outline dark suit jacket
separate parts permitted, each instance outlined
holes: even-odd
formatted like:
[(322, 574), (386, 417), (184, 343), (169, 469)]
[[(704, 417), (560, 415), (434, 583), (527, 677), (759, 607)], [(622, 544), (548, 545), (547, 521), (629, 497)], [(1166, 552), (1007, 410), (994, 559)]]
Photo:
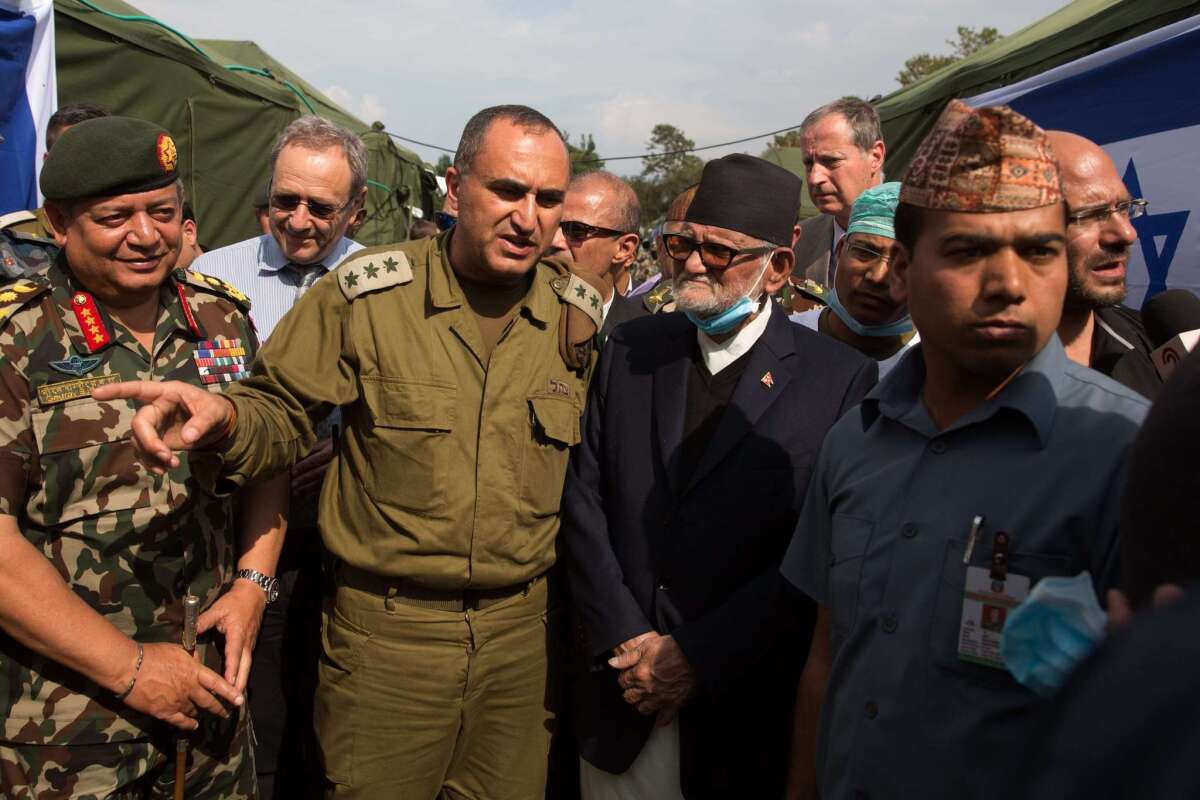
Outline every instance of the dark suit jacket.
[(619, 293), (615, 293), (612, 304), (600, 330), (600, 339), (601, 345), (605, 342), (617, 325), (635, 318), (649, 315), (649, 311), (645, 306), (641, 297), (630, 298)]
[(815, 457), (829, 426), (859, 401), (876, 381), (877, 365), (839, 342), (791, 323), (776, 308), (692, 477), (685, 484), (679, 473), (686, 387), (697, 332), (681, 313), (660, 314), (628, 322), (615, 331), (603, 352), (590, 390), (583, 440), (571, 456), (563, 502), (562, 546), (589, 667), (575, 678), (572, 695), (581, 754), (591, 763), (610, 772), (625, 772), (639, 753), (653, 722), (625, 703), (607, 659), (616, 645), (651, 629), (674, 636), (699, 678), (701, 688), (680, 713), (682, 786), (686, 797), (771, 797), (782, 793), (795, 692), (811, 633), (812, 602), (785, 594), (778, 569), (794, 530)]
[(832, 286), (831, 263), (832, 244), (835, 220), (831, 215), (821, 214), (803, 221), (801, 225), (801, 237), (794, 248), (795, 260), (793, 275), (801, 279), (807, 278), (825, 287)]

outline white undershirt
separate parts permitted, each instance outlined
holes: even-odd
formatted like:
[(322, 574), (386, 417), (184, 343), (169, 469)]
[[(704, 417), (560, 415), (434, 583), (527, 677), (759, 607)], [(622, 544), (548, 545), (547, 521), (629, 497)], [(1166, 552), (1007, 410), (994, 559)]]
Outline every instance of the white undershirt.
[(764, 297), (767, 306), (752, 320), (726, 341), (718, 343), (701, 331), (697, 329), (697, 339), (704, 362), (710, 374), (715, 375), (750, 350), (766, 329), (774, 304), (768, 297)]
[(617, 293), (614, 289), (613, 293), (607, 301), (603, 303), (601, 325), (606, 320), (611, 307), (615, 299)]

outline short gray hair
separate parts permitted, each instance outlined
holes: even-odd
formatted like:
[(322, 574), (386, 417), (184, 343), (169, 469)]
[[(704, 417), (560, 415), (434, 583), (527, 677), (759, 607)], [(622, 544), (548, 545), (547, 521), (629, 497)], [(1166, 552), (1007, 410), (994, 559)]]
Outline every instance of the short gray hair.
[(568, 190), (582, 188), (592, 183), (601, 184), (610, 194), (609, 202), (604, 209), (614, 228), (626, 233), (639, 233), (641, 209), (637, 195), (628, 183), (613, 173), (601, 170), (596, 170), (579, 174), (571, 180)]
[(883, 139), (881, 124), (878, 112), (872, 104), (855, 96), (847, 96), (821, 106), (807, 115), (801, 124), (800, 131), (801, 135), (810, 127), (826, 117), (835, 114), (841, 115), (847, 122), (851, 128), (855, 145), (862, 151), (869, 151), (876, 142)]
[(368, 153), (365, 145), (359, 136), (336, 123), (315, 115), (305, 115), (291, 122), (277, 137), (270, 153), (269, 171), (272, 178), (279, 154), (286, 146), (295, 145), (314, 150), (322, 150), (333, 147), (339, 147), (345, 155), (351, 171), (350, 199), (355, 199), (367, 183)]
[(545, 115), (528, 106), (511, 104), (488, 107), (476, 113), (467, 122), (454, 155), (453, 166), (460, 173), (467, 173), (482, 146), (488, 130), (495, 121), (503, 119), (520, 128), (537, 132), (553, 131), (566, 146), (565, 139), (557, 126)]

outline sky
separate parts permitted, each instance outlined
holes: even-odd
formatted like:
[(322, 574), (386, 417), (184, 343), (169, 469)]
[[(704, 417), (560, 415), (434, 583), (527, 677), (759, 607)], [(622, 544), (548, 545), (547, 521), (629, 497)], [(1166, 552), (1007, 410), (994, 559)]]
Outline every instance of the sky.
[[(274, 0), (132, 0), (138, 8), (196, 38), (250, 39), (367, 123), (380, 119), (393, 133), (453, 149), (468, 117), (483, 106), (521, 102), (541, 110), (573, 139), (591, 133), (601, 156), (642, 154), (655, 123), (675, 124), (699, 145), (732, 140), (798, 124), (814, 107), (848, 93), (868, 98), (893, 91), (905, 59), (920, 52), (947, 53), (957, 25), (997, 27), (1003, 34), (1013, 33), (1067, 4), (1061, 0), (910, 0), (815, 3), (811, 0), (612, 0), (588, 3), (560, 0), (445, 0), (433, 3), (404, 0), (343, 0), (321, 3)], [(759, 153), (768, 140), (703, 153), (707, 159), (735, 151)], [(610, 170), (636, 175), (640, 161), (610, 162)], [(431, 163), (437, 160), (438, 150), (405, 144)]]

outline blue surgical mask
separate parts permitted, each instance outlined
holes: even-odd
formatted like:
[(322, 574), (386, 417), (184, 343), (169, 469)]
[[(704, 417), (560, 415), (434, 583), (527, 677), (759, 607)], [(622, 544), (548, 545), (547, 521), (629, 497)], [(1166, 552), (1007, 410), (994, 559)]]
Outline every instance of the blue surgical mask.
[[(685, 311), (686, 317), (701, 331), (710, 336), (724, 334), (734, 329), (757, 310), (761, 303), (762, 295), (753, 300), (748, 292), (729, 308), (719, 314), (706, 318), (702, 318), (689, 311)], [(758, 289), (758, 284), (770, 263), (770, 253), (764, 260), (763, 266), (754, 282), (751, 293)]]
[(1070, 673), (1103, 636), (1107, 617), (1097, 601), (1090, 573), (1084, 572), (1072, 578), (1052, 577), (1041, 580), (1022, 603), (1008, 615), (1001, 642), (1001, 654), (1008, 671), (1022, 684), (1043, 696), (1053, 694), (1064, 682)]
[(914, 327), (910, 316), (906, 314), (896, 321), (881, 325), (865, 325), (856, 320), (842, 304), (837, 293), (836, 287), (831, 287), (825, 299), (830, 309), (857, 335), (869, 337), (888, 337), (902, 335), (913, 331)]

